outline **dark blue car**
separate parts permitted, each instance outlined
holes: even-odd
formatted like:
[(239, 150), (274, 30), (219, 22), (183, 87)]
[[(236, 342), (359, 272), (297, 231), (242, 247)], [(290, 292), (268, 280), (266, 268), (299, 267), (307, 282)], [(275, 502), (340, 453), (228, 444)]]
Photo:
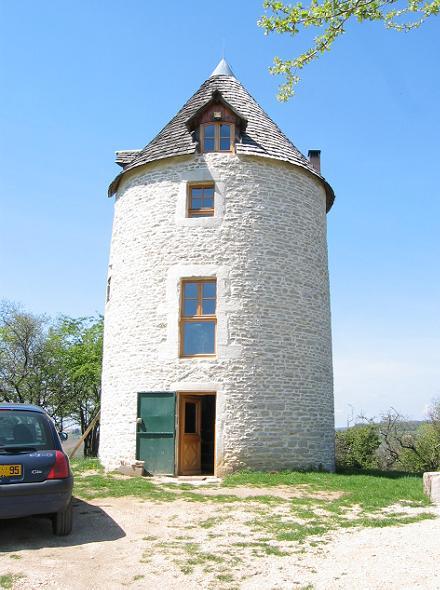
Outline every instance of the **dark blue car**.
[(52, 520), (55, 535), (68, 535), (72, 528), (72, 495), (73, 479), (67, 456), (63, 451), (59, 436), (52, 421), (42, 408), (21, 404), (0, 404), (0, 519), (16, 518), (35, 515), (48, 515)]

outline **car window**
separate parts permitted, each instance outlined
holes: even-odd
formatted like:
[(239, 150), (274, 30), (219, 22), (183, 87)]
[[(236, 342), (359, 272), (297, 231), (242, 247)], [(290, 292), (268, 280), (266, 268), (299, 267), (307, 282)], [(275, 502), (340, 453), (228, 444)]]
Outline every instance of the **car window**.
[(38, 450), (48, 450), (53, 449), (54, 445), (51, 429), (47, 419), (44, 415), (29, 411), (17, 410), (0, 410), (0, 446), (33, 447)]

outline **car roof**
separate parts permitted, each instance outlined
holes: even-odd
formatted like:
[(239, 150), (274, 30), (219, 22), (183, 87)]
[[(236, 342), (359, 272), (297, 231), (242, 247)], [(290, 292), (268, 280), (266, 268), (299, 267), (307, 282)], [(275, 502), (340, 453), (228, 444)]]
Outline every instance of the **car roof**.
[(0, 410), (13, 410), (30, 411), (45, 414), (45, 410), (40, 407), (34, 405), (18, 403), (0, 403)]

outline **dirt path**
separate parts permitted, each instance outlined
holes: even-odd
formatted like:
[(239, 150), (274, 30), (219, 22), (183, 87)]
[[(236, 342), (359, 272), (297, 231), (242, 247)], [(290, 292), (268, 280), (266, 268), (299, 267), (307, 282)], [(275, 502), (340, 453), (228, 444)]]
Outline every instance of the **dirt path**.
[[(0, 522), (0, 575), (15, 575), (14, 589), (112, 590), (126, 587), (135, 589), (186, 590), (200, 589), (285, 590), (312, 588), (316, 590), (349, 589), (407, 589), (440, 590), (440, 519), (424, 521), (400, 527), (338, 530), (303, 545), (296, 543), (273, 543), (250, 525), (263, 508), (251, 501), (228, 504), (199, 503), (180, 500), (166, 503), (124, 498), (99, 500), (88, 503), (75, 501), (75, 529), (71, 536), (60, 539), (52, 536), (49, 522), (41, 519), (27, 519)], [(281, 510), (278, 505), (268, 510)]]

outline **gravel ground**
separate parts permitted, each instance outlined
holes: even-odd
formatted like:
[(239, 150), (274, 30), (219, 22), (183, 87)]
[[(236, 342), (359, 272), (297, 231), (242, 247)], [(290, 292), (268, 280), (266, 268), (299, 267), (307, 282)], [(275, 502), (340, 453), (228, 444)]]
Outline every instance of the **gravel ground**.
[[(0, 575), (15, 575), (14, 590), (48, 589), (83, 590), (133, 588), (173, 590), (214, 589), (266, 590), (399, 589), (440, 590), (440, 519), (428, 520), (404, 526), (362, 529), (345, 529), (326, 534), (322, 539), (313, 537), (313, 544), (286, 543), (274, 545), (275, 554), (268, 554), (267, 541), (249, 527), (249, 523), (262, 506), (252, 501), (224, 504), (177, 501), (165, 503), (144, 501), (132, 498), (75, 501), (75, 529), (71, 536), (64, 538), (53, 537), (49, 521), (35, 518), (0, 522)], [(440, 516), (440, 507), (433, 510)]]

